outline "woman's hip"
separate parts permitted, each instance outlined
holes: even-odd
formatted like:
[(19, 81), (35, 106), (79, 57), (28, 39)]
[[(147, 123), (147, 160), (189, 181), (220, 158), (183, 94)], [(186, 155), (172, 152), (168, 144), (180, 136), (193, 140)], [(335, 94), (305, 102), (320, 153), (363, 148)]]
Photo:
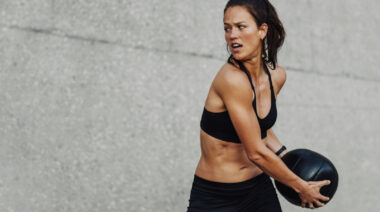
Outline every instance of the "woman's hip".
[(191, 190), (189, 202), (188, 212), (206, 211), (211, 212), (221, 212), (250, 210), (254, 208), (265, 208), (264, 205), (274, 205), (278, 210), (274, 211), (281, 211), (278, 200), (277, 195), (270, 177), (264, 173), (261, 174), (245, 181), (233, 183), (226, 183), (210, 181), (202, 178), (194, 174), (194, 179)]

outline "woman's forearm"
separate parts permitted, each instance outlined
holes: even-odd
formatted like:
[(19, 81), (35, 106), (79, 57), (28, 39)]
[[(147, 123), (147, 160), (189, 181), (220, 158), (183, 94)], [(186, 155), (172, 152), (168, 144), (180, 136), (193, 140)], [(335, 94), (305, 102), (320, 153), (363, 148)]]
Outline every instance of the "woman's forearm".
[[(292, 188), (297, 192), (301, 191), (306, 187), (307, 182), (303, 180), (292, 172), (279, 157), (275, 155), (272, 151), (267, 148), (263, 148), (263, 149), (259, 151), (254, 155), (249, 158), (252, 162), (258, 166), (266, 173), (273, 178)], [(281, 157), (284, 153), (279, 156)]]
[[(264, 139), (265, 144), (271, 151), (275, 153), (283, 146), (277, 137), (274, 133), (272, 129), (271, 129), (267, 131), (267, 137), (268, 138)], [(285, 150), (278, 156), (281, 157), (287, 153), (287, 150)]]

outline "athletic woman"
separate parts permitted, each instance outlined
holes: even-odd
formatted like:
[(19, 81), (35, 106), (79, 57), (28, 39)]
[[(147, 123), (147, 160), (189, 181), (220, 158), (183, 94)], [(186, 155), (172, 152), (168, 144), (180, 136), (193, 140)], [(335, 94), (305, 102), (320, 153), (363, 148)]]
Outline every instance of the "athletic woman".
[(227, 61), (215, 76), (206, 99), (201, 121), (200, 141), (201, 145), (201, 157), (195, 172), (189, 201), (188, 212), (228, 212), (243, 211), (266, 212), (280, 212), (281, 208), (271, 177), (293, 188), (299, 195), (302, 201), (302, 208), (307, 205), (311, 208), (324, 206), (322, 202), (329, 199), (319, 193), (321, 186), (328, 185), (330, 181), (306, 182), (293, 173), (280, 159), (287, 152), (285, 147), (279, 142), (272, 129), (277, 117), (276, 100), (280, 91), (286, 80), (286, 73), (284, 69), (277, 65), (277, 52), (284, 40), (285, 32), (274, 8), (268, 0), (229, 0), (224, 10), (224, 21), (225, 39), (231, 54)]

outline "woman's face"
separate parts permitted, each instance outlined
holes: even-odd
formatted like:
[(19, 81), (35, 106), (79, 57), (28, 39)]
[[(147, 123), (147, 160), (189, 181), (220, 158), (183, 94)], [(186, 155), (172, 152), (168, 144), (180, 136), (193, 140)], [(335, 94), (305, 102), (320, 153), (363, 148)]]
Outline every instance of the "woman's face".
[(232, 54), (235, 59), (240, 60), (248, 60), (253, 58), (259, 56), (261, 57), (262, 41), (265, 37), (267, 29), (267, 25), (263, 23), (259, 29), (255, 20), (245, 7), (239, 6), (234, 6), (227, 9), (224, 15), (224, 21), (225, 39)]

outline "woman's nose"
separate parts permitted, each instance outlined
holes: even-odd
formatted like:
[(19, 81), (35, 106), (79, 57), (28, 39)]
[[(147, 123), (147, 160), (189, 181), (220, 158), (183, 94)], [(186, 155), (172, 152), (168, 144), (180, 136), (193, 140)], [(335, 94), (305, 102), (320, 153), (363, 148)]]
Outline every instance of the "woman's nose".
[(230, 34), (230, 38), (232, 39), (237, 38), (239, 33), (238, 30), (239, 29), (232, 28)]

